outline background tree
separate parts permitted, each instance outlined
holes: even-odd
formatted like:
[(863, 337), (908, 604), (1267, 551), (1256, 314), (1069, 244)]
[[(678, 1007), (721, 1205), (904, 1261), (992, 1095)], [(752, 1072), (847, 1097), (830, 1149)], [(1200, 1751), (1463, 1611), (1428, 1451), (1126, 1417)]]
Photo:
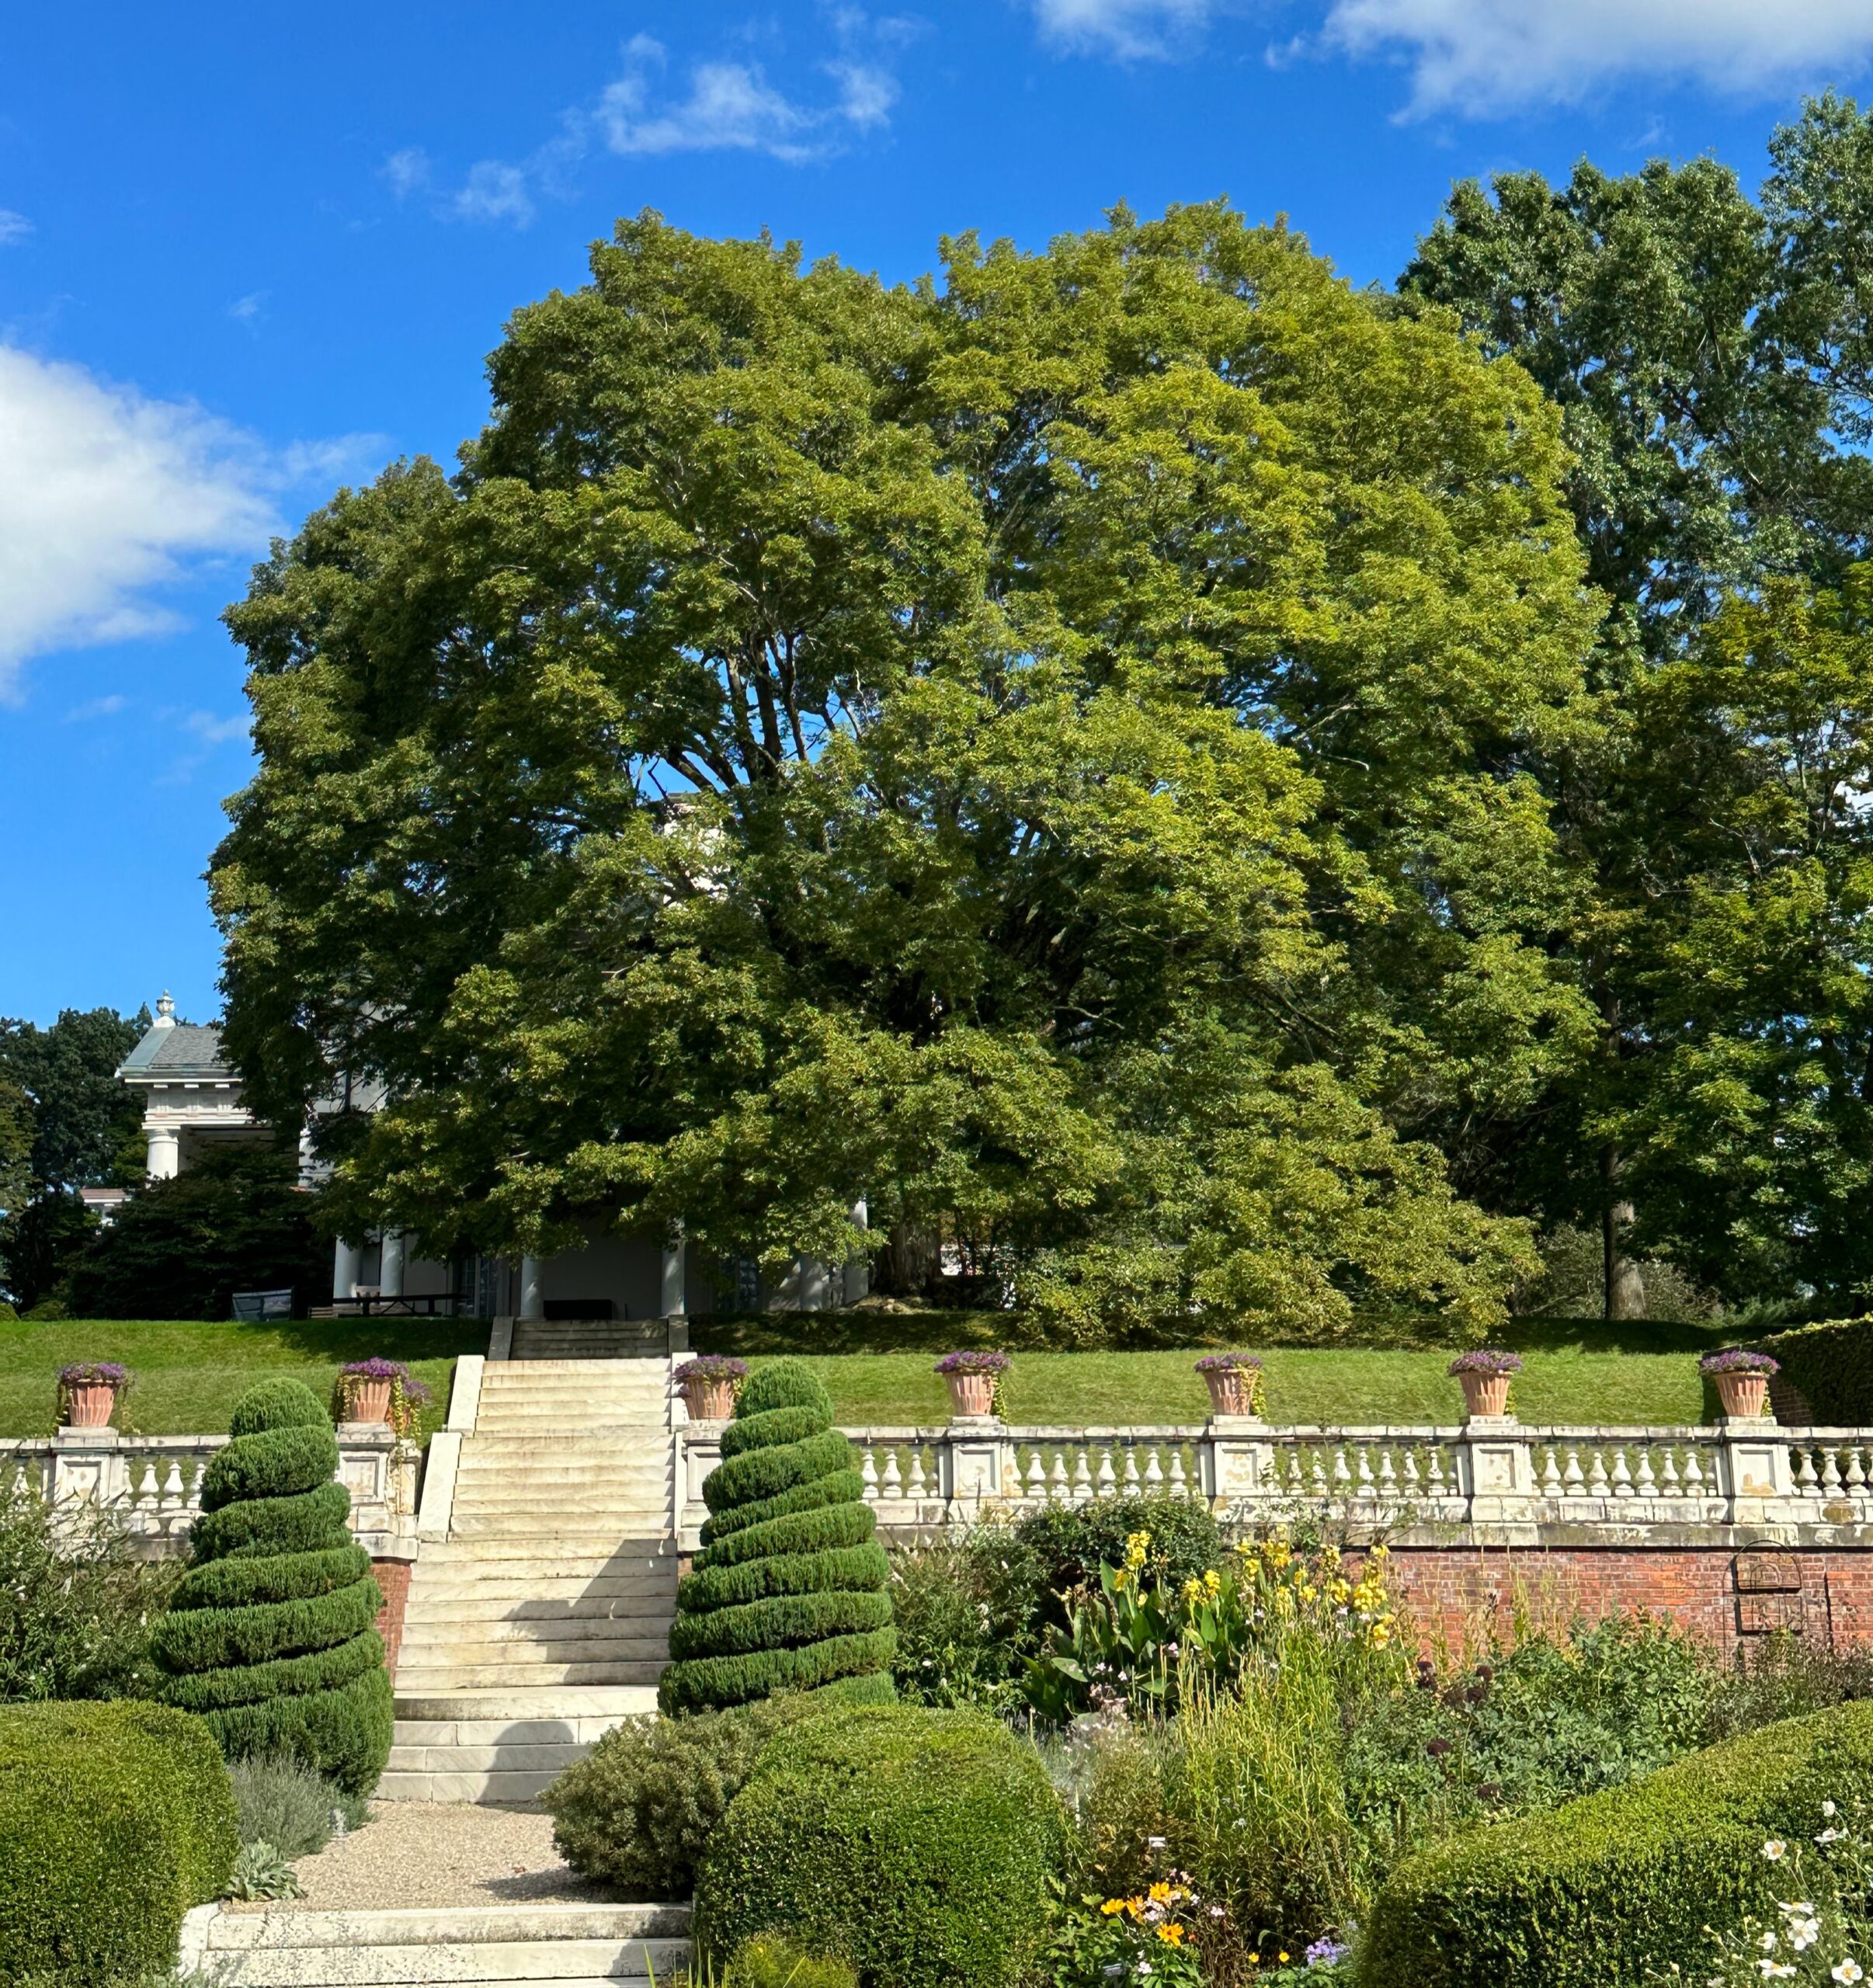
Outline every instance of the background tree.
[(1459, 1183), (1550, 1222), (1589, 1218), (1602, 1229), (1609, 1315), (1642, 1310), (1638, 1250), (1678, 1252), (1732, 1296), (1787, 1296), (1812, 1281), (1829, 1303), (1859, 1302), (1866, 1272), (1843, 1235), (1868, 1227), (1857, 989), (1865, 971), (1859, 819), (1865, 804), (1858, 627), (1873, 509), (1866, 223), (1873, 215), (1873, 127), (1850, 100), (1825, 96), (1773, 138), (1771, 177), (1753, 202), (1728, 169), (1708, 159), (1614, 179), (1583, 163), (1563, 188), (1527, 172), (1460, 186), (1399, 284), (1405, 299), (1454, 308), (1488, 352), (1513, 356), (1557, 403), (1573, 457), (1566, 489), (1593, 581), (1612, 600), (1593, 669), (1599, 725), (1562, 742), (1541, 771), (1561, 839), (1590, 879), (1568, 940), (1598, 1020), (1597, 1048), (1488, 1138), (1479, 1168), (1458, 1163)]
[(1063, 238), (1041, 255), (949, 244), (943, 281), (903, 292), (763, 242), (707, 243), (642, 217), (593, 252), (592, 285), (522, 311), (491, 363), (495, 414), (453, 482), (420, 463), (336, 499), (263, 568), (229, 622), (250, 652), (261, 768), (214, 862), (232, 1050), (261, 1105), (288, 1123), (326, 1086), (368, 1078), (389, 1091), (334, 1187), (344, 1217), (415, 1228), (433, 1249), (550, 1247), (593, 1218), (771, 1260), (890, 1246), (889, 1263), (926, 1263), (952, 1237), (1061, 1323), (1163, 1319), (1200, 1304), (1240, 1319), (1342, 1329), (1357, 1305), (1438, 1308), (1481, 1326), (1528, 1259), (1524, 1232), (1454, 1192), (1435, 1145), (1527, 1111), (1594, 1034), (1566, 947), (1582, 884), (1535, 779), (1543, 763), (1592, 731), (1581, 672), (1597, 616), (1567, 523), (1558, 423), (1521, 372), (1483, 360), (1441, 320), (1402, 317), (1350, 292), (1294, 237), (1210, 207)]
[(311, 1197), (299, 1188), (297, 1152), (268, 1147), (231, 1147), (206, 1152), (173, 1179), (148, 1183), (128, 1197), (109, 1227), (96, 1231), (68, 1268), (64, 1286), (69, 1309), (79, 1317), (215, 1319), (230, 1317), (232, 1294), (238, 1290), (292, 1288), (303, 1309), (330, 1276), (330, 1249), (312, 1226)]
[(149, 1025), (147, 1010), (130, 1018), (103, 1006), (89, 1010), (66, 1010), (49, 1028), (25, 1021), (0, 1020), (0, 1278), (12, 1301), (24, 1309), (49, 1294), (90, 1226), (77, 1194), (81, 1187), (131, 1183), (144, 1177), (140, 1104), (115, 1077), (116, 1069)]

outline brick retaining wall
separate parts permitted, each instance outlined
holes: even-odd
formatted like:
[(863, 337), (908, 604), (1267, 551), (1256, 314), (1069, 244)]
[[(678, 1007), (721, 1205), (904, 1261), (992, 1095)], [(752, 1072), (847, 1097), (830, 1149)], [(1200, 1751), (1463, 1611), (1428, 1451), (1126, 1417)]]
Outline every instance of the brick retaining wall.
[(385, 1645), (387, 1668), (394, 1679), (413, 1566), (409, 1558), (377, 1558), (372, 1562), (373, 1572), (384, 1597), (384, 1604), (378, 1614), (376, 1626)]
[(1402, 1611), (1413, 1617), (1424, 1649), (1457, 1655), (1485, 1645), (1491, 1629), (1510, 1641), (1518, 1614), (1559, 1627), (1577, 1614), (1590, 1619), (1642, 1611), (1663, 1618), (1729, 1655), (1778, 1628), (1788, 1628), (1815, 1646), (1873, 1646), (1873, 1551), (1816, 1548), (1622, 1545), (1559, 1547), (1400, 1546), (1392, 1552), (1392, 1587)]

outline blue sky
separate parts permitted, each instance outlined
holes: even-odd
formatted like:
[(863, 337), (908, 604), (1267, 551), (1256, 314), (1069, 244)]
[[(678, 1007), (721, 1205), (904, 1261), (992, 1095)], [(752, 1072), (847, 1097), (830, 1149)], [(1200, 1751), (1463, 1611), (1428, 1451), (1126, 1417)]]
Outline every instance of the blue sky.
[(1809, 88), (1860, 84), (1873, 48), (1873, 0), (952, 0), (920, 5), (488, 4), (182, 7), (14, 8), (0, 37), (0, 1013), (49, 1020), (62, 1006), (135, 1005), (171, 985), (185, 1014), (213, 1016), (218, 947), (200, 878), (248, 762), (239, 658), (215, 620), (272, 533), (397, 454), (452, 454), (482, 418), (482, 360), (515, 306), (582, 277), (587, 244), (644, 205), (698, 232), (774, 234), (898, 280), (931, 267), (939, 235), (968, 228), (1036, 246), (1123, 198), (1141, 212), (1225, 193), (1256, 218), (1283, 212), (1354, 280), (1391, 280), (1455, 178), (1529, 165), (1561, 175), (1583, 153), (1611, 169), (1709, 151), (1757, 183), (1768, 132)]

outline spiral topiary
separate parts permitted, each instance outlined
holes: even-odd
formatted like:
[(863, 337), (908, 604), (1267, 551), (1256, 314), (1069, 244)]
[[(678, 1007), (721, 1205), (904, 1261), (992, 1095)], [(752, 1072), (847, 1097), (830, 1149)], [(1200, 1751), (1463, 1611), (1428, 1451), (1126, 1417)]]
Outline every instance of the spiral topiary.
[(230, 1443), (213, 1458), (203, 1477), (201, 1515), (193, 1532), (193, 1565), (152, 1634), (152, 1653), (162, 1676), (159, 1694), (169, 1704), (203, 1716), (228, 1758), (287, 1756), (299, 1759), (356, 1794), (368, 1792), (381, 1775), (391, 1744), (392, 1691), (374, 1621), (383, 1602), (367, 1554), (347, 1530), (350, 1494), (334, 1479), (339, 1454), (328, 1413), (306, 1386), (280, 1380), (252, 1388), (235, 1407)]
[(896, 1643), (887, 1587), (889, 1567), (846, 1438), (833, 1429), (829, 1395), (801, 1361), (781, 1361), (759, 1370), (744, 1387), (722, 1439), (723, 1460), (704, 1484), (709, 1513), (693, 1570), (680, 1582), (670, 1644), (672, 1661), (660, 1684), (660, 1705), (672, 1714), (729, 1707), (785, 1691), (813, 1692), (847, 1703), (883, 1703), (895, 1696), (890, 1670)]

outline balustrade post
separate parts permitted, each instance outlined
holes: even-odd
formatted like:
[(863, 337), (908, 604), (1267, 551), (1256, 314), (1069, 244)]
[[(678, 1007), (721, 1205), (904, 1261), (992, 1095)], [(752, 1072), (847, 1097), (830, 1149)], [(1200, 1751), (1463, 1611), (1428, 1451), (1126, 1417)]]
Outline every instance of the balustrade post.
[(1798, 1521), (1805, 1516), (1789, 1442), (1770, 1418), (1725, 1417), (1719, 1424), (1722, 1492), (1727, 1501), (1729, 1523), (1743, 1524)]
[(1500, 1544), (1534, 1544), (1538, 1541), (1538, 1488), (1532, 1444), (1513, 1415), (1498, 1416), (1472, 1416), (1466, 1420), (1458, 1450), (1461, 1486), (1467, 1498), (1468, 1521), (1472, 1527), (1486, 1528)]
[(1204, 1447), (1209, 1451), (1208, 1486), (1212, 1510), (1220, 1514), (1239, 1512), (1243, 1508), (1281, 1495), (1277, 1450), (1267, 1423), (1258, 1416), (1211, 1416), (1207, 1424)]

